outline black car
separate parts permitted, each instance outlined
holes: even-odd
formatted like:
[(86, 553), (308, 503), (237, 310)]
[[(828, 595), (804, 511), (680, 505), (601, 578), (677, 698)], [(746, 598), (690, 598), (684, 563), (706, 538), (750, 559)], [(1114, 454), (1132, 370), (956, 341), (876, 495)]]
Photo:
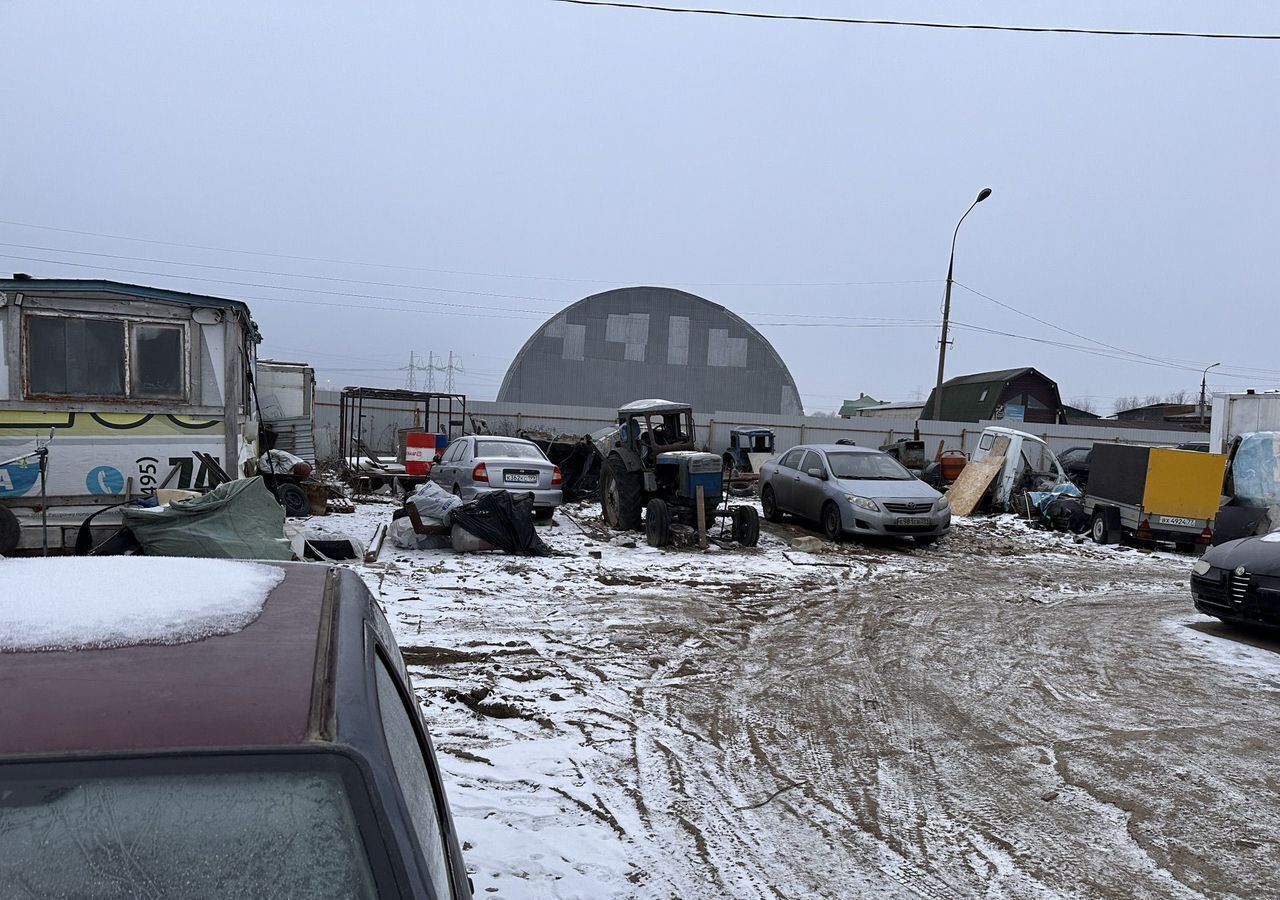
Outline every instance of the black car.
[(1192, 569), (1191, 588), (1196, 609), (1201, 612), (1231, 622), (1280, 628), (1280, 531), (1260, 537), (1250, 537), (1231, 541), (1209, 549)]
[(1072, 447), (1059, 454), (1058, 458), (1064, 472), (1076, 486), (1083, 490), (1087, 485), (1091, 463), (1092, 445)]

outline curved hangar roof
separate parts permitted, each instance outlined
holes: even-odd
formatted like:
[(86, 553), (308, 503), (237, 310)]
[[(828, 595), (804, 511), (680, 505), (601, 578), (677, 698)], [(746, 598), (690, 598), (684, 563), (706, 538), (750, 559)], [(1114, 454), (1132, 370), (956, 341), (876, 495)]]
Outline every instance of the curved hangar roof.
[(799, 415), (803, 410), (795, 383), (781, 357), (755, 328), (722, 306), (681, 290), (656, 287), (630, 287), (603, 292), (578, 301), (542, 325), (527, 341), (507, 371), (497, 398), (502, 401), (616, 408), (639, 397), (670, 396), (704, 412), (725, 411)]

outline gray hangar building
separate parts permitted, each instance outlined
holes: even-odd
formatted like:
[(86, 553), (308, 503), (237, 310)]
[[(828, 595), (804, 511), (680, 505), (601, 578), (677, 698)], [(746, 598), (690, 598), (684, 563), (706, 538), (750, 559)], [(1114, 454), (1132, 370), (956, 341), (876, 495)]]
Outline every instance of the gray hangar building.
[(802, 414), (798, 390), (787, 366), (765, 337), (743, 319), (722, 306), (681, 290), (658, 287), (627, 287), (592, 295), (571, 305), (542, 325), (527, 341), (507, 371), (498, 395), (498, 401), (614, 408), (637, 399), (659, 398), (690, 403), (699, 412), (729, 411), (768, 414)]

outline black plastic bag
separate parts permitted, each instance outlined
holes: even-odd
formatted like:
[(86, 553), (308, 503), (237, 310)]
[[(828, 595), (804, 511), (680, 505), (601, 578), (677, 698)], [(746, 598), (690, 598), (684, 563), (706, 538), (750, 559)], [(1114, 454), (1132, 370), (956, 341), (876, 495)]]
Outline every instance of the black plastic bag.
[(537, 534), (533, 522), (533, 496), (529, 493), (513, 494), (507, 491), (495, 491), (481, 495), (478, 499), (453, 508), (452, 523), (508, 554), (532, 556), (547, 556), (552, 553)]
[(1052, 500), (1045, 506), (1042, 514), (1047, 523), (1057, 530), (1069, 531), (1078, 534), (1088, 531), (1090, 524), (1089, 517), (1081, 503), (1074, 498), (1063, 496)]

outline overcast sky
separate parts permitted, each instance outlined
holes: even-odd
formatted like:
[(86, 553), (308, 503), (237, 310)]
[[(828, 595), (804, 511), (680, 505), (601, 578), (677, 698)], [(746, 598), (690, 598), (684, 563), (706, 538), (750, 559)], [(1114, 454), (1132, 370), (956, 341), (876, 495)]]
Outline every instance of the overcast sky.
[[(1094, 340), (1182, 368), (1120, 360), (1018, 338), (957, 330), (948, 374), (1032, 364), (1059, 382), (1065, 400), (1091, 396), (1106, 413), (1117, 396), (1198, 389), (1201, 365), (1223, 360), (1211, 388), (1277, 387), (1276, 241), (1280, 230), (1280, 43), (982, 33), (732, 19), (578, 7), (542, 0), (439, 0), (429, 3), (9, 3), (0, 4), (1, 220), (271, 255), (231, 253), (0, 224), (0, 269), (45, 276), (100, 277), (247, 299), (265, 336), (264, 355), (311, 360), (333, 384), (402, 385), (410, 351), (459, 354), (466, 369), (457, 385), (479, 399), (493, 398), (507, 364), (532, 331), (557, 308), (598, 290), (640, 283), (680, 286), (725, 305), (759, 326), (788, 363), (809, 411), (833, 409), (862, 390), (882, 399), (908, 399), (931, 387), (951, 229), (983, 185), (995, 191), (964, 223), (956, 256), (958, 281), (1080, 338), (956, 288), (953, 317), (960, 323), (1103, 351)], [(1265, 2), (851, 2), (844, 0), (708, 0), (705, 5), (786, 12), (1043, 25), (1280, 33), (1280, 4)]]

